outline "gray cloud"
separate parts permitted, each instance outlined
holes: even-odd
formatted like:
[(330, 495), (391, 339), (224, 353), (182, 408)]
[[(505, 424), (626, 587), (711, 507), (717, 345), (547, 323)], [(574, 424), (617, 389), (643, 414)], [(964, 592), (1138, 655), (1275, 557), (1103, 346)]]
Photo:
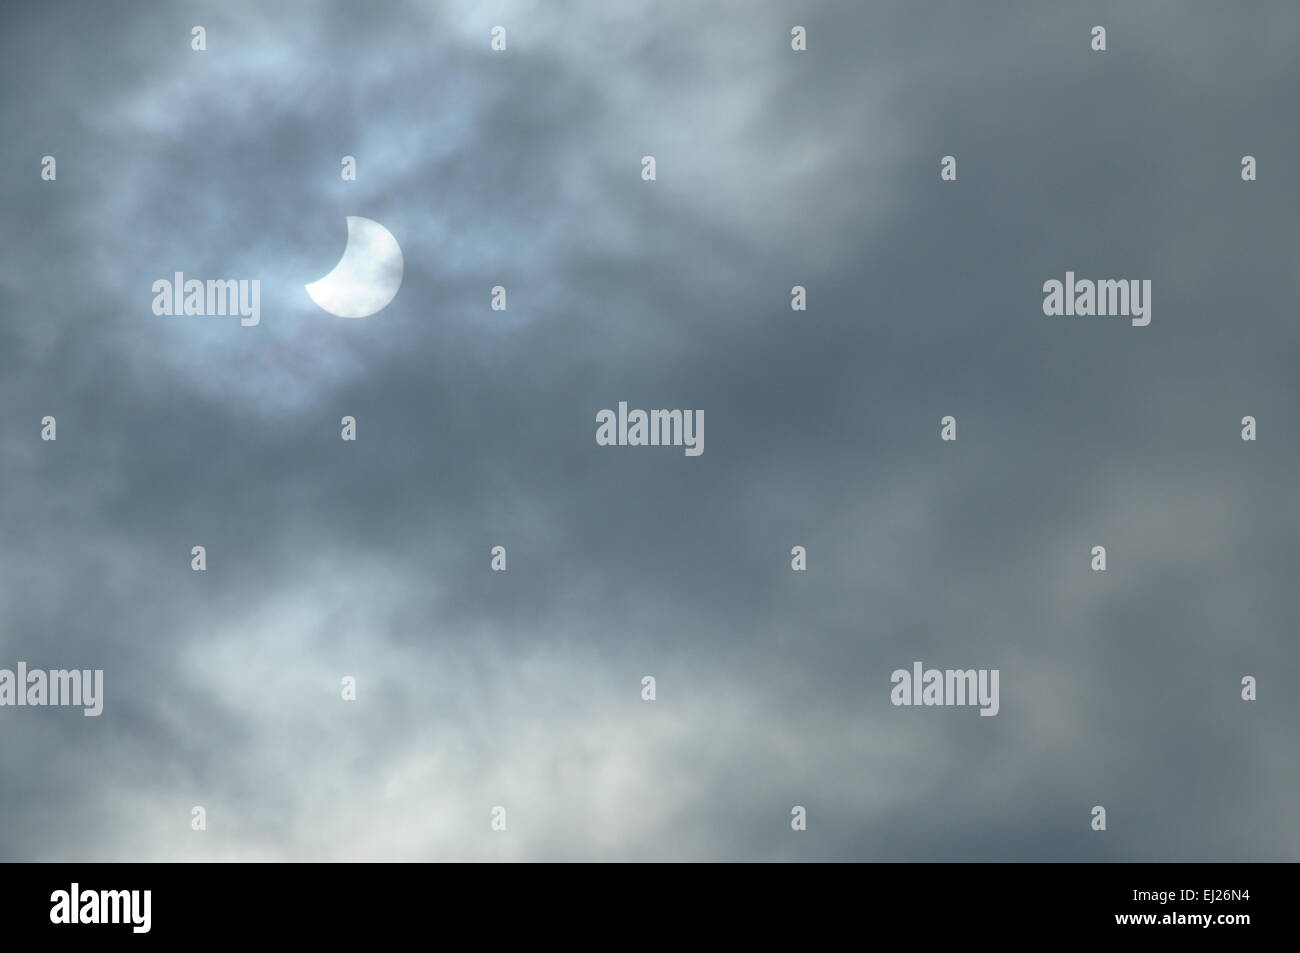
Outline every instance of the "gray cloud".
[[(326, 859), (1282, 860), (1300, 851), (1297, 613), (1295, 234), (1299, 17), (1285, 2), (1063, 6), (931, 4), (581, 4), (562, 14), (538, 4), (360, 5), (20, 5), (3, 13), (4, 249), (0, 264), (2, 666), (103, 667), (109, 696), (100, 719), (58, 709), (0, 709), (0, 857), (11, 860)], [(406, 278), (394, 304), (371, 320), (331, 320), (301, 290), (338, 260), (348, 213), (382, 221), (403, 244)], [(1043, 317), (1040, 286), (1065, 272), (1153, 279), (1152, 326)], [(596, 447), (594, 413), (619, 402), (706, 409), (705, 455)], [(913, 662), (1002, 669), (1002, 713), (890, 706), (889, 674)], [(262, 323), (152, 315), (150, 282), (173, 274), (262, 279)], [(1109, 26), (1109, 52), (1086, 50), (1092, 23)], [(959, 182), (938, 182), (939, 156), (958, 156)], [(487, 50), (492, 24), (509, 27), (509, 53)], [(791, 24), (809, 27), (809, 52), (788, 51)], [(1238, 180), (1243, 153), (1259, 156), (1260, 181)], [(789, 311), (790, 285), (809, 287), (809, 312)], [(1244, 413), (1261, 421), (1257, 444), (1236, 437)], [(1239, 701), (1241, 675), (1260, 678), (1259, 702)], [(509, 287), (510, 311), (487, 309), (492, 285)], [(509, 547), (508, 573), (487, 570), (494, 544)], [(1088, 830), (1091, 805), (1107, 805), (1110, 830)], [(788, 570), (793, 544), (808, 546), (809, 572)], [(789, 831), (791, 805), (808, 806), (809, 831)], [(1087, 570), (1095, 544), (1109, 547), (1108, 573)], [(344, 413), (360, 421), (355, 445), (337, 439)], [(358, 677), (359, 701), (338, 700), (341, 675)], [(956, 444), (937, 439), (943, 414), (959, 418)], [(59, 158), (57, 183), (38, 180), (43, 154)], [(339, 180), (341, 155), (358, 157), (359, 181)], [(189, 831), (191, 805), (208, 808), (209, 831)], [(510, 810), (506, 835), (488, 830), (495, 804)], [(192, 24), (208, 27), (208, 52), (189, 50)], [(43, 415), (58, 417), (58, 442), (37, 439)], [(209, 571), (189, 571), (194, 544), (208, 547)], [(654, 705), (638, 698), (643, 674), (659, 679)], [(657, 156), (659, 181), (639, 181), (645, 153)]]

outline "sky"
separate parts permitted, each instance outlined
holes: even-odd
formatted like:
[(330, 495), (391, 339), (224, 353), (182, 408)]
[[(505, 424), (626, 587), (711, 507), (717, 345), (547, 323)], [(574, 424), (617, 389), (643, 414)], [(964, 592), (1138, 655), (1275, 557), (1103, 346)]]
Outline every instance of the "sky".
[[(1298, 378), (1300, 9), (1291, 0), (1103, 2), (629, 2), (135, 3), (7, 3), (0, 15), (0, 244), (0, 667), (103, 669), (105, 708), (0, 707), (0, 859), (11, 861), (1279, 861), (1300, 857), (1300, 550)], [(399, 242), (406, 267), (398, 296), (379, 314), (351, 321), (321, 311), (303, 290), (340, 260), (351, 214), (381, 222)], [(1151, 323), (1043, 314), (1043, 283), (1066, 275), (1151, 280)], [(914, 664), (1000, 671), (1000, 712), (891, 704), (891, 673)], [(704, 410), (705, 451), (596, 444), (596, 414), (619, 405)], [(152, 283), (174, 276), (261, 281), (261, 318), (154, 315)], [(1106, 52), (1090, 49), (1093, 25), (1107, 27)], [(1242, 181), (1242, 156), (1257, 157), (1258, 180)], [(807, 311), (791, 310), (792, 286), (807, 288)], [(791, 547), (806, 547), (807, 571), (791, 570)]]

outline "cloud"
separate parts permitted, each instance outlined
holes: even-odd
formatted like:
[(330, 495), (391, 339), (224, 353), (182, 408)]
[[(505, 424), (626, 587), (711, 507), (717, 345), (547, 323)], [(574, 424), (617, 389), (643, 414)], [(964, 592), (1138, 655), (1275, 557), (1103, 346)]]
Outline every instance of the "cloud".
[[(1292, 860), (1300, 848), (1294, 588), (1295, 350), (1294, 125), (1278, 122), (1299, 87), (1296, 20), (1282, 3), (1233, 13), (1166, 3), (1066, 11), (1021, 4), (843, 5), (581, 5), (562, 15), (540, 4), (283, 7), (231, 4), (151, 10), (115, 4), (5, 9), (1, 156), (7, 176), (0, 300), (0, 397), (4, 397), (0, 665), (103, 667), (108, 697), (100, 719), (55, 709), (0, 710), (0, 857), (11, 860), (248, 859)], [(381, 221), (401, 242), (407, 271), (395, 302), (370, 320), (332, 320), (301, 291), (339, 259), (349, 213)], [(1043, 317), (1040, 284), (1067, 271), (1154, 281), (1151, 327)], [(618, 402), (707, 410), (705, 455), (595, 446), (595, 413)], [(1001, 713), (891, 707), (888, 674), (919, 658), (928, 665), (1001, 669)], [(262, 280), (262, 322), (152, 315), (150, 283), (173, 275)], [(1110, 51), (1087, 51), (1091, 23), (1108, 23)], [(1244, 153), (1260, 156), (1260, 182), (1238, 180)], [(788, 50), (793, 22), (808, 26), (809, 52)], [(1238, 699), (1243, 674), (1260, 677), (1259, 702)], [(1255, 445), (1237, 438), (1243, 414), (1261, 421)], [(958, 156), (958, 182), (938, 182), (944, 154)], [(1108, 807), (1110, 830), (1088, 830), (1092, 805)], [(509, 28), (507, 53), (487, 49), (495, 23)], [(489, 571), (491, 546), (508, 547), (508, 572)], [(789, 311), (793, 284), (808, 287), (809, 311)], [(808, 547), (808, 573), (788, 569), (794, 544)], [(943, 415), (958, 417), (958, 442), (938, 440)], [(193, 23), (208, 28), (208, 52), (189, 50)], [(57, 416), (58, 441), (39, 441), (39, 419)], [(191, 546), (208, 548), (208, 572), (189, 570)], [(1087, 568), (1096, 544), (1109, 548), (1105, 575)], [(45, 153), (58, 156), (57, 182), (37, 177)], [(789, 830), (793, 805), (808, 807), (808, 832)], [(492, 806), (508, 808), (507, 833), (489, 830)], [(657, 156), (659, 180), (640, 181), (643, 154)], [(341, 416), (357, 417), (358, 441), (339, 440)], [(341, 156), (357, 156), (357, 182), (339, 179)], [(488, 309), (496, 284), (508, 287), (509, 311)], [(342, 676), (358, 678), (357, 702), (339, 700)], [(208, 831), (189, 830), (194, 804), (208, 808)], [(645, 674), (657, 677), (658, 700), (640, 701)]]

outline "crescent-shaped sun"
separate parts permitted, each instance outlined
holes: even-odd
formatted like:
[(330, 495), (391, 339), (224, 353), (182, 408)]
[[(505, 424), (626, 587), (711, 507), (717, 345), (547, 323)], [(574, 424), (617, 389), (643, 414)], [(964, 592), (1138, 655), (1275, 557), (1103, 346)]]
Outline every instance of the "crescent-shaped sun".
[(368, 218), (357, 216), (347, 216), (348, 240), (342, 256), (334, 268), (322, 278), (304, 286), (314, 303), (330, 314), (346, 318), (363, 318), (374, 314), (386, 307), (397, 294), (403, 278), (404, 262), (400, 247), (392, 234), (382, 225)]

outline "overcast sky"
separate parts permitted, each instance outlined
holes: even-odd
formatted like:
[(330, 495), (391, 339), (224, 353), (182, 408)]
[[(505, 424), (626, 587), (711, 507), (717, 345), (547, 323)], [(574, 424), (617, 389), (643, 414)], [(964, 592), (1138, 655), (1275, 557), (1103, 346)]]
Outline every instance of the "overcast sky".
[[(1294, 2), (1064, 2), (430, 3), (7, 3), (0, 17), (0, 229), (0, 668), (103, 668), (105, 710), (0, 707), (0, 858), (7, 860), (1295, 860), (1300, 853), (1300, 565), (1297, 210), (1300, 206), (1300, 10)], [(302, 290), (339, 260), (350, 214), (381, 221), (402, 245), (405, 280), (389, 308), (361, 321), (328, 316)], [(890, 705), (891, 671), (926, 666), (1000, 669), (1000, 713)], [(1065, 275), (1152, 280), (1152, 322), (1044, 316), (1042, 284)], [(704, 410), (706, 451), (596, 446), (595, 413), (618, 405)], [(261, 320), (152, 314), (153, 281), (190, 277), (262, 281)], [(957, 157), (958, 181), (939, 181), (941, 156)], [(492, 546), (508, 548), (508, 571), (489, 570)], [(1106, 53), (1089, 49), (1093, 24), (1108, 28)], [(508, 311), (489, 309), (492, 286), (508, 288)], [(940, 441), (942, 416), (958, 418), (958, 440)], [(1241, 181), (1244, 154), (1258, 158), (1258, 182)], [(794, 284), (808, 288), (808, 311), (790, 310)], [(808, 51), (790, 50), (793, 25), (807, 27)], [(807, 547), (808, 571), (790, 570), (793, 545)], [(1242, 416), (1258, 419), (1258, 441), (1240, 440)], [(1108, 548), (1107, 572), (1089, 569), (1094, 545)], [(791, 831), (792, 806), (807, 807), (808, 831)], [(1258, 677), (1258, 701), (1240, 699), (1244, 675)], [(57, 180), (41, 181), (41, 156), (57, 157)], [(340, 440), (342, 416), (357, 418), (358, 440)], [(641, 180), (641, 156), (656, 156), (657, 181)], [(194, 545), (207, 547), (207, 572), (189, 568)], [(1093, 805), (1106, 806), (1107, 831), (1090, 830)], [(496, 24), (508, 29), (505, 53), (488, 48)], [(342, 156), (356, 156), (358, 180), (340, 178)], [(208, 830), (191, 831), (192, 806), (205, 806)], [(39, 439), (45, 415), (57, 417), (57, 441)], [(207, 51), (191, 50), (192, 26), (206, 27)], [(657, 678), (657, 700), (641, 700), (642, 676)]]

